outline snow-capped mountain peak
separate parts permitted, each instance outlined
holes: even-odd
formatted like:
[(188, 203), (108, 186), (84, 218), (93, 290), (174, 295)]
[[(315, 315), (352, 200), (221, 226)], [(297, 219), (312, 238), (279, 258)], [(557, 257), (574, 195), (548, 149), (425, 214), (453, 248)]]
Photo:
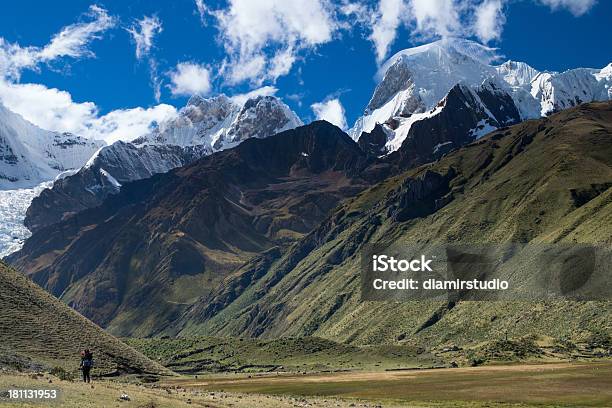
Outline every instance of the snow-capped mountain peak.
[(490, 53), (491, 49), (469, 41), (449, 38), (398, 52), (383, 65), (384, 75), (382, 80), (377, 87), (366, 111), (372, 111), (380, 107), (398, 92), (412, 88), (411, 92), (406, 93), (402, 109), (402, 114), (410, 114), (414, 112), (424, 112), (436, 105), (455, 84), (462, 83), (471, 86), (480, 85), (485, 79), (496, 74), (495, 69), (484, 62), (489, 60), (492, 56), (485, 57), (484, 54)]
[(524, 86), (530, 84), (533, 79), (541, 73), (526, 63), (509, 60), (497, 67), (498, 72), (509, 85), (514, 86)]
[(133, 141), (136, 146), (159, 144), (182, 146), (204, 146), (214, 151), (226, 149), (250, 137), (265, 137), (303, 124), (295, 113), (277, 97), (271, 96), (261, 96), (249, 99), (244, 104), (240, 105), (224, 94), (209, 98), (205, 98), (198, 96), (191, 97), (185, 107), (181, 109), (177, 117), (160, 124), (158, 128), (150, 134)]
[(488, 78), (498, 76), (495, 68), (485, 63), (494, 58), (493, 49), (465, 40), (449, 38), (401, 51), (392, 56), (381, 68), (378, 76), (382, 78), (375, 90), (373, 96), (366, 108), (363, 116), (359, 118), (349, 133), (356, 141), (363, 132), (370, 132), (377, 123), (384, 123), (393, 118), (406, 118), (416, 113), (421, 114), (431, 110), (444, 98), (451, 88), (459, 83), (474, 87), (479, 86)]
[(225, 134), (220, 134), (213, 144), (213, 150), (222, 150), (233, 146), (251, 137), (263, 138), (290, 129), (300, 126), (303, 124), (296, 114), (285, 104), (278, 98), (271, 96), (259, 96), (247, 100), (238, 113), (227, 130)]
[(553, 72), (544, 72), (535, 77), (531, 84), (531, 95), (540, 102), (541, 109), (540, 114), (545, 116), (556, 111), (568, 108), (581, 103), (597, 100), (604, 100), (610, 98), (610, 86), (612, 82), (609, 76), (600, 73), (604, 70), (585, 68), (576, 68), (559, 73)]
[(185, 107), (181, 112), (181, 115), (189, 119), (193, 124), (202, 123), (200, 124), (206, 123), (211, 127), (220, 122), (229, 115), (232, 110), (237, 108), (236, 106), (226, 95), (222, 94), (220, 95), (206, 99), (198, 95), (192, 96)]
[[(380, 80), (362, 116), (358, 118), (350, 132), (351, 138), (358, 140), (364, 132), (369, 134), (378, 125), (382, 125), (387, 138), (386, 150), (380, 153), (388, 153), (399, 149), (409, 134), (410, 127), (422, 120), (427, 120), (438, 113), (448, 93), (458, 84), (473, 90), (475, 95), (473, 108), (486, 113), (490, 121), (488, 129), (493, 129), (493, 124), (504, 125), (512, 123), (507, 119), (520, 120), (538, 117), (585, 102), (612, 98), (612, 64), (600, 70), (580, 68), (559, 73), (538, 71), (524, 62), (508, 61), (500, 65), (492, 65), (497, 58), (496, 50), (469, 40), (450, 38), (398, 52), (381, 66), (378, 76)], [(505, 108), (519, 113), (516, 119), (512, 113), (504, 117), (503, 112), (486, 112), (492, 106)], [(474, 130), (468, 133), (474, 135), (482, 133)], [(479, 112), (472, 119), (482, 116)], [(487, 128), (480, 123), (480, 129)]]

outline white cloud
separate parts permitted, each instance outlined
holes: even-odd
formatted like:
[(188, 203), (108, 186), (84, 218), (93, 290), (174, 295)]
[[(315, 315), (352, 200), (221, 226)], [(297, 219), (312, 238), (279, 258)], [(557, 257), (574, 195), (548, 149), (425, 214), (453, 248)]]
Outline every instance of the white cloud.
[(284, 98), (293, 102), (299, 107), (301, 108), (303, 104), (302, 100), (306, 94), (302, 93), (293, 93), (291, 94), (286, 94)]
[(138, 60), (149, 54), (151, 49), (153, 46), (153, 40), (156, 35), (162, 32), (163, 28), (161, 22), (157, 16), (150, 17), (145, 15), (141, 20), (137, 20), (129, 27), (127, 29), (136, 45), (136, 56)]
[(225, 60), (220, 73), (227, 76), (231, 84), (237, 84), (247, 80), (251, 80), (259, 86), (266, 78), (263, 73), (268, 61), (263, 53), (259, 55), (254, 55), (244, 60), (239, 58), (237, 61), (229, 61)]
[(136, 108), (114, 110), (105, 115), (92, 119), (89, 133), (91, 137), (98, 135), (102, 135), (104, 140), (110, 143), (114, 142), (118, 140), (129, 141), (133, 140), (138, 137), (149, 133), (155, 125), (176, 116), (177, 112), (173, 106), (165, 104), (159, 104), (149, 108), (136, 107)]
[(16, 84), (0, 81), (0, 99), (6, 107), (22, 116), (27, 120), (44, 129), (60, 131), (67, 131), (77, 133), (77, 130), (82, 130), (83, 123), (89, 120), (97, 115), (97, 106), (92, 102), (75, 103), (68, 92), (59, 90), (55, 88), (48, 88), (40, 84)]
[(372, 11), (365, 4), (357, 2), (344, 2), (339, 8), (340, 13), (346, 16), (349, 16), (353, 18), (353, 21), (361, 23), (367, 23), (371, 21), (371, 15)]
[(149, 64), (149, 69), (151, 85), (152, 85), (156, 102), (159, 102), (161, 97), (161, 91), (162, 79), (159, 77), (157, 60), (154, 58), (149, 58), (148, 62)]
[(234, 84), (247, 80), (259, 84), (265, 80), (275, 80), (280, 76), (289, 72), (300, 51), (306, 49), (312, 49), (321, 44), (331, 41), (334, 33), (339, 27), (334, 15), (334, 8), (329, 0), (296, 0), (292, 1), (280, 0), (257, 1), (247, 0), (230, 0), (228, 9), (209, 12), (216, 18), (220, 32), (220, 39), (229, 55), (226, 69), (224, 73), (229, 83)]
[[(421, 41), (451, 36), (466, 37), (474, 36), (484, 43), (500, 39), (505, 22), (504, 7), (510, 0), (378, 0), (377, 6), (373, 9), (362, 2), (345, 2), (339, 8), (340, 13), (359, 24), (366, 25), (372, 34), (368, 37), (373, 43), (377, 62), (381, 63), (387, 56), (400, 27), (405, 27), (414, 39)], [(554, 10), (565, 8), (577, 17), (587, 12), (596, 4), (596, 0), (531, 0), (536, 3), (543, 4)]]
[(196, 8), (197, 11), (199, 15), (202, 25), (206, 25), (206, 16), (209, 12), (208, 8), (204, 2), (204, 0), (195, 0)]
[(253, 90), (249, 92), (232, 96), (231, 98), (236, 104), (242, 105), (249, 99), (254, 98), (260, 96), (271, 96), (275, 95), (278, 91), (277, 87), (271, 86), (263, 86), (263, 87)]
[(344, 108), (338, 98), (330, 99), (318, 103), (314, 103), (311, 107), (316, 116), (318, 120), (325, 120), (339, 127), (343, 130), (347, 128), (347, 125)]
[[(352, 14), (359, 22), (368, 24), (371, 31), (369, 38), (373, 42), (377, 62), (381, 63), (389, 53), (390, 46), (396, 38), (398, 29), (403, 26), (407, 28), (412, 36), (421, 40), (463, 34), (464, 29), (461, 23), (461, 12), (467, 10), (470, 1), (466, 0), (379, 0), (377, 9), (366, 11), (365, 6), (356, 6), (352, 4), (345, 5), (342, 11), (346, 14)], [(369, 13), (370, 17), (369, 21), (364, 16)]]
[(452, 0), (411, 0), (409, 5), (416, 27), (413, 34), (420, 35), (426, 38), (437, 36), (443, 36), (456, 35), (461, 30), (461, 26), (459, 16), (458, 4)]
[(295, 51), (290, 47), (282, 51), (276, 53), (270, 62), (270, 67), (269, 76), (272, 78), (277, 78), (288, 74), (290, 71), (296, 59)]
[(19, 114), (27, 120), (44, 129), (65, 132), (70, 132), (91, 138), (113, 142), (119, 139), (129, 141), (147, 133), (155, 122), (159, 122), (176, 115), (176, 110), (173, 106), (162, 104), (149, 108), (118, 109), (101, 116), (95, 102), (74, 102), (70, 93), (54, 88), (48, 88), (40, 84), (15, 84), (0, 80), (0, 101), (9, 109)]
[(576, 16), (581, 16), (587, 12), (596, 4), (596, 0), (538, 0), (543, 4), (549, 6), (552, 10), (556, 10), (562, 8), (567, 8), (570, 12)]
[(211, 89), (210, 77), (210, 73), (208, 69), (202, 65), (189, 62), (184, 62), (177, 64), (176, 69), (170, 73), (170, 78), (171, 82), (170, 89), (173, 95), (178, 96), (190, 96), (196, 94), (201, 95), (205, 95), (209, 93)]
[(162, 25), (160, 19), (156, 16), (151, 17), (145, 16), (140, 20), (136, 20), (131, 26), (126, 29), (129, 33), (136, 46), (136, 58), (140, 60), (146, 56), (148, 60), (150, 78), (156, 101), (159, 102), (161, 95), (161, 80), (158, 74), (158, 64), (156, 59), (150, 55), (152, 49), (154, 45), (154, 37), (163, 31)]
[(106, 10), (93, 4), (86, 15), (91, 21), (77, 23), (64, 27), (60, 32), (53, 36), (49, 43), (43, 47), (29, 46), (24, 48), (18, 44), (7, 42), (4, 38), (0, 38), (0, 75), (5, 78), (18, 80), (22, 71), (26, 69), (37, 70), (41, 63), (50, 63), (55, 60), (62, 57), (80, 58), (94, 56), (93, 52), (88, 48), (88, 44), (94, 40), (100, 38), (101, 34), (115, 25), (115, 19), (109, 15)]
[(390, 45), (395, 39), (397, 30), (402, 22), (402, 18), (407, 18), (406, 14), (407, 10), (403, 0), (380, 0), (376, 14), (373, 15), (372, 26), (372, 32), (369, 38), (374, 44), (377, 62), (381, 62), (386, 57)]
[(474, 31), (478, 38), (485, 43), (494, 40), (499, 40), (505, 23), (505, 17), (502, 9), (503, 5), (501, 0), (485, 0), (476, 8), (475, 13)]
[[(61, 58), (68, 57), (77, 59), (96, 56), (89, 48), (89, 42), (101, 38), (102, 33), (115, 26), (116, 20), (103, 8), (93, 5), (83, 17), (86, 21), (72, 24), (63, 28), (43, 47), (31, 46), (23, 47), (15, 43), (9, 43), (0, 37), (0, 101), (9, 109), (19, 114), (27, 120), (44, 129), (78, 134), (86, 137), (105, 140), (109, 143), (119, 139), (131, 140), (148, 132), (155, 123), (176, 115), (176, 108), (163, 104), (148, 108), (118, 109), (101, 116), (95, 102), (75, 102), (69, 92), (32, 83), (17, 84), (23, 69), (38, 70), (41, 64), (49, 64)], [(148, 54), (153, 44), (153, 36), (161, 31), (161, 24), (154, 18), (145, 18), (129, 29), (136, 44), (136, 54), (139, 59)]]

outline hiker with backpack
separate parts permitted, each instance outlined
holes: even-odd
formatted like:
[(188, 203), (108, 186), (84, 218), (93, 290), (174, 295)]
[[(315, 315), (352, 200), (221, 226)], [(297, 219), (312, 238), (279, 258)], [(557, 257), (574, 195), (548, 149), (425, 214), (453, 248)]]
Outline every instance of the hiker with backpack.
[(91, 381), (90, 376), (90, 371), (93, 366), (94, 362), (93, 357), (93, 353), (89, 349), (85, 349), (85, 350), (81, 352), (81, 359), (80, 368), (82, 371), (83, 381), (88, 383)]

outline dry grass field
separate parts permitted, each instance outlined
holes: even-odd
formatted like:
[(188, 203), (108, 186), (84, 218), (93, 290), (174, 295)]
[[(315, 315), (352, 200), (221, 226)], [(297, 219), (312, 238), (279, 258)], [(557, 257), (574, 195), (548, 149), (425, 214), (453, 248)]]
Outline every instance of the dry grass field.
[(522, 364), (444, 369), (369, 372), (351, 372), (327, 374), (299, 375), (215, 376), (189, 379), (184, 377), (169, 379), (165, 382), (166, 387), (179, 385), (189, 390), (199, 390), (294, 396), (315, 396), (321, 398), (337, 397), (341, 398), (376, 401), (384, 406), (411, 406), (478, 407), (509, 406), (570, 407), (612, 407), (612, 362), (579, 363)]

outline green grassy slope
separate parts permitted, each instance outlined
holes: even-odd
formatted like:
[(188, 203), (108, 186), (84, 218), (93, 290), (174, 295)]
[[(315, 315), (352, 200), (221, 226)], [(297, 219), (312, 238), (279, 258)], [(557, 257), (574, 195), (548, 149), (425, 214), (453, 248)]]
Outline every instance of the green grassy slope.
[(171, 372), (115, 338), (46, 292), (22, 275), (0, 261), (0, 366), (21, 369), (46, 369), (54, 367), (61, 367), (70, 372), (77, 370), (80, 359), (79, 351), (89, 347), (94, 353), (96, 363), (95, 374), (125, 373), (139, 373), (170, 374)]
[[(264, 271), (255, 274), (262, 277), (229, 298), (223, 293), (204, 298), (187, 312), (170, 333), (268, 337), (289, 336), (316, 336), (357, 344), (366, 344), (410, 341), (429, 346), (451, 343), (472, 344), (505, 336), (518, 337), (533, 334), (580, 340), (599, 332), (612, 333), (612, 303), (605, 302), (461, 302), (451, 310), (437, 302), (361, 302), (359, 291), (360, 251), (364, 243), (389, 242), (429, 245), (441, 242), (489, 243), (500, 242), (595, 243), (609, 248), (612, 243), (612, 103), (592, 103), (565, 111), (544, 119), (530, 121), (496, 132), (433, 163), (392, 178), (345, 202), (317, 229), (296, 244)], [(422, 214), (414, 216), (399, 204), (410, 180), (423, 180), (427, 171), (451, 178), (447, 188), (419, 198)], [(432, 210), (434, 199), (441, 199), (449, 203), (438, 210)], [(426, 329), (421, 328), (435, 314), (442, 318)], [(224, 306), (210, 314), (209, 302)]]
[(376, 370), (439, 366), (445, 363), (420, 349), (407, 345), (391, 345), (368, 347), (360, 347), (337, 343), (329, 340), (313, 337), (285, 338), (266, 340), (239, 338), (193, 337), (191, 338), (133, 338), (124, 340), (148, 357), (179, 373), (222, 372), (297, 372), (357, 370)]

